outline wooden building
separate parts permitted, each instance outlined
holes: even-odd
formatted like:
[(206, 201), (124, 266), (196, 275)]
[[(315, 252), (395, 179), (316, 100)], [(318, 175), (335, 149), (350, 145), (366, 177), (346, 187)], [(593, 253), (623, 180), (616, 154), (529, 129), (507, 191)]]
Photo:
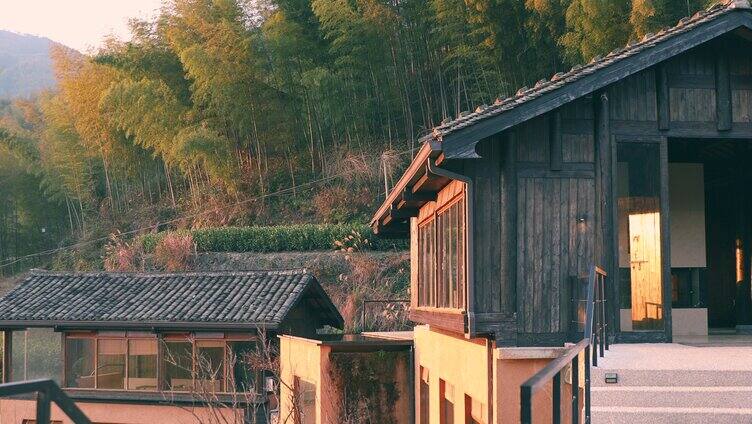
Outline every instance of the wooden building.
[[(2, 341), (0, 376), (5, 383), (42, 379), (54, 379), (92, 422), (131, 424), (206, 422), (267, 422), (278, 405), (277, 385), (266, 368), (257, 368), (267, 354), (270, 362), (277, 349), (266, 349), (271, 343), (278, 344), (277, 334), (313, 336), (323, 327), (342, 328), (343, 319), (314, 276), (304, 270), (274, 271), (159, 273), (61, 273), (33, 270), (23, 277), (15, 289), (0, 299), (0, 337)], [(35, 423), (35, 401), (27, 398), (2, 398), (0, 402), (0, 423)], [(55, 408), (52, 420), (62, 420), (64, 414)]]
[(371, 221), (375, 231), (384, 236), (412, 238), (412, 320), (449, 333), (490, 339), (498, 346), (561, 346), (572, 332), (579, 282), (594, 264), (608, 272), (608, 320), (618, 341), (670, 341), (675, 334), (706, 334), (709, 327), (745, 331), (751, 329), (752, 196), (749, 189), (752, 176), (752, 8), (747, 0), (736, 0), (720, 4), (582, 66), (520, 90), (514, 95), (442, 123), (425, 138), (421, 149)]

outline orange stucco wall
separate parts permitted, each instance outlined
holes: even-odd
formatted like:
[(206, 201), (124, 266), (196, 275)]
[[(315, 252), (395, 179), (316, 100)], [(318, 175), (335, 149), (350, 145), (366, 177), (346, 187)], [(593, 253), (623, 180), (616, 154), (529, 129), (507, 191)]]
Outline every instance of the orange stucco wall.
[(338, 415), (330, 399), (334, 398), (329, 382), (324, 373), (329, 368), (329, 347), (321, 345), (309, 339), (285, 336), (280, 336), (280, 422), (293, 423), (295, 399), (294, 387), (296, 377), (316, 386), (316, 423), (337, 422), (332, 420)]
[[(461, 336), (431, 329), (427, 326), (417, 326), (414, 330), (415, 362), (415, 387), (416, 399), (415, 410), (416, 422), (420, 422), (421, 406), (420, 391), (421, 373), (429, 378), (429, 423), (440, 423), (441, 380), (453, 388), (454, 408), (454, 424), (466, 423), (465, 408), (466, 396), (483, 404), (485, 423), (508, 424), (518, 424), (520, 419), (520, 384), (546, 365), (563, 349), (534, 348), (517, 350), (514, 355), (508, 355), (508, 350), (496, 348), (491, 341), (484, 339), (467, 340)], [(536, 423), (551, 423), (551, 389), (550, 385), (534, 396), (534, 418)], [(571, 386), (564, 383), (562, 390), (562, 417), (571, 420), (571, 409), (568, 403)]]
[[(215, 413), (210, 413), (204, 408), (152, 405), (93, 403), (82, 403), (76, 403), (86, 416), (94, 423), (121, 424), (198, 424), (208, 422), (217, 422), (217, 420), (209, 418), (216, 417)], [(0, 399), (0, 424), (20, 424), (25, 420), (34, 420), (36, 411), (36, 401), (22, 400)], [(53, 405), (52, 414), (52, 420), (61, 421), (65, 424), (73, 424), (58, 408)], [(230, 419), (226, 422), (242, 422), (242, 419), (236, 420)], [(232, 412), (227, 411), (227, 416), (231, 416)]]
[[(289, 336), (280, 336), (280, 373), (281, 377), (280, 392), (280, 423), (293, 423), (295, 396), (294, 392), (295, 388), (294, 383), (296, 377), (316, 385), (316, 424), (340, 424), (341, 394), (334, 383), (330, 374), (330, 355), (336, 352), (329, 346), (321, 344), (317, 341)], [(398, 424), (412, 424), (411, 415), (412, 401), (410, 379), (410, 364), (405, 361), (396, 365), (394, 378), (399, 396), (395, 404), (391, 406)]]

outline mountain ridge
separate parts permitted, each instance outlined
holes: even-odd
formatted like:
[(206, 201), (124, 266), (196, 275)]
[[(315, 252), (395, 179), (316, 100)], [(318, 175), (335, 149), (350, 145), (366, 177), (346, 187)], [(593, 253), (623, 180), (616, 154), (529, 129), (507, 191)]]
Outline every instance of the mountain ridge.
[(50, 47), (61, 44), (43, 37), (3, 30), (0, 30), (0, 99), (29, 98), (44, 90), (54, 88), (56, 84), (50, 52)]

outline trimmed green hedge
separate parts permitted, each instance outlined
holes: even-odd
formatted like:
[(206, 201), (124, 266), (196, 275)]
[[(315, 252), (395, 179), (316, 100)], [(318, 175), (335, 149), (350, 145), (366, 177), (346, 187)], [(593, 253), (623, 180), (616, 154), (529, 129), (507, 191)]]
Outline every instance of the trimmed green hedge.
[[(383, 251), (390, 250), (406, 250), (408, 245), (406, 240), (393, 240), (376, 237), (369, 226), (362, 224), (348, 224), (326, 225), (302, 224), (295, 225), (260, 227), (228, 227), (206, 228), (184, 231), (180, 232), (192, 235), (199, 252), (270, 252), (326, 250), (339, 249), (334, 243), (338, 241), (342, 242), (350, 236), (369, 241), (359, 249)], [(140, 237), (145, 252), (152, 252), (166, 232), (150, 234)]]

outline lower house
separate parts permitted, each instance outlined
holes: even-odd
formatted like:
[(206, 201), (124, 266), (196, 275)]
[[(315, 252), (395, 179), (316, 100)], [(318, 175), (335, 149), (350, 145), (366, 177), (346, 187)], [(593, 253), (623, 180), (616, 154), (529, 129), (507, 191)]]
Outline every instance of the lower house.
[[(181, 423), (267, 423), (278, 409), (278, 389), (275, 377), (279, 333), (311, 337), (326, 327), (342, 328), (343, 319), (313, 275), (303, 270), (256, 272), (132, 273), (55, 273), (35, 270), (23, 277), (18, 287), (0, 300), (0, 333), (2, 337), (2, 382), (12, 382), (39, 379), (54, 379), (93, 423), (124, 424)], [(35, 423), (35, 403), (32, 398), (0, 398), (0, 422), (10, 424)], [(68, 423), (61, 411), (53, 409), (52, 422)]]

